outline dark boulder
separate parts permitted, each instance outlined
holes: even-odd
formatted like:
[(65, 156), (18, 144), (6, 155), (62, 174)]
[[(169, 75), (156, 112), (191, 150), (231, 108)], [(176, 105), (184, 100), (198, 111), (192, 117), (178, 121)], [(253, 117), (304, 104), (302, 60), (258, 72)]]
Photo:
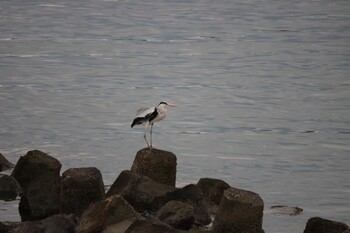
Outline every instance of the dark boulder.
[(11, 163), (0, 153), (0, 171), (2, 171), (10, 169), (13, 167), (13, 164)]
[(168, 185), (175, 186), (176, 178), (176, 171), (177, 159), (175, 155), (171, 152), (155, 149), (150, 150), (146, 148), (137, 152), (137, 153), (131, 168), (131, 171), (136, 173), (142, 175), (148, 176), (156, 182)]
[(262, 225), (264, 204), (262, 200), (259, 195), (253, 192), (234, 188), (230, 188), (225, 190), (218, 210), (214, 220), (213, 227), (212, 231), (216, 233), (243, 233), (241, 232), (250, 233), (260, 233), (264, 232), (262, 229)]
[(5, 223), (0, 222), (0, 233), (7, 233), (11, 231), (13, 229), (14, 229), (15, 226)]
[(224, 191), (231, 187), (227, 183), (219, 179), (209, 178), (201, 178), (196, 185), (196, 186), (200, 188), (203, 194), (204, 200), (206, 207), (211, 215), (214, 216), (216, 213), (223, 195)]
[(158, 212), (156, 217), (163, 222), (168, 224), (173, 227), (178, 229), (189, 230), (194, 223), (194, 211), (192, 206), (186, 203), (179, 201), (171, 201), (167, 203), (158, 211)]
[(34, 222), (27, 221), (20, 223), (18, 226), (11, 231), (9, 232), (18, 233), (43, 233), (44, 231), (44, 226), (39, 222)]
[(304, 231), (304, 233), (343, 233), (347, 230), (349, 230), (349, 226), (343, 223), (317, 217), (314, 217), (309, 219), (306, 225), (306, 227)]
[(83, 213), (80, 219), (76, 228), (76, 233), (84, 233), (107, 232), (124, 232), (132, 223), (138, 219), (141, 219), (141, 217), (124, 199), (124, 198), (118, 195), (113, 195), (106, 199), (95, 203), (89, 206)]
[(54, 215), (40, 221), (41, 223), (44, 227), (44, 233), (74, 233), (77, 222), (75, 215), (71, 214), (68, 215), (64, 214), (60, 214), (58, 215)]
[(9, 231), (11, 232), (16, 233), (74, 233), (74, 231), (76, 224), (76, 220), (74, 215), (54, 215), (47, 218), (37, 221), (30, 222), (28, 221), (23, 222), (16, 226), (13, 231)]
[(105, 191), (101, 172), (97, 168), (93, 167), (89, 167), (85, 168), (72, 168), (65, 171), (62, 175), (61, 187), (60, 194), (60, 212), (68, 214), (72, 213), (79, 217), (86, 208), (92, 203), (102, 200), (104, 197)]
[(16, 199), (16, 198), (19, 194), (21, 190), (20, 186), (16, 180), (12, 176), (4, 175), (2, 176), (0, 176), (0, 200), (5, 200), (7, 201)]
[(168, 200), (176, 200), (184, 202), (190, 204), (192, 207), (193, 205), (195, 222), (198, 225), (207, 225), (211, 223), (211, 220), (210, 215), (204, 200), (203, 198), (203, 194), (200, 188), (193, 184), (190, 184), (182, 188), (179, 188), (167, 194), (165, 199)]
[(164, 224), (159, 224), (151, 223), (145, 220), (137, 220), (124, 232), (127, 233), (184, 233), (187, 231), (184, 231), (176, 229), (173, 228), (168, 225)]
[(219, 179), (209, 178), (202, 178), (198, 181), (197, 186), (202, 190), (203, 194), (203, 195), (206, 200), (207, 201), (217, 205), (219, 205), (222, 198), (223, 194), (226, 189), (230, 188), (230, 185), (223, 181)]
[(19, 209), (22, 221), (42, 219), (55, 214), (59, 213), (59, 203), (60, 177), (61, 164), (58, 160), (39, 150), (28, 151), (28, 153), (24, 156), (20, 157), (12, 173), (12, 175), (19, 183), (22, 189), (22, 194)]
[(196, 185), (191, 184), (181, 188), (176, 188), (171, 186), (158, 183), (146, 176), (139, 175), (128, 171), (123, 171), (118, 177), (106, 194), (107, 197), (116, 194), (121, 195), (139, 212), (143, 213), (144, 211), (155, 212), (169, 201), (176, 200), (184, 202), (193, 206), (194, 211), (195, 223), (201, 225), (206, 225), (210, 223), (211, 219), (208, 211), (205, 205), (202, 192)]
[(168, 201), (167, 193), (174, 191), (175, 189), (174, 187), (156, 182), (147, 176), (139, 175), (130, 171), (123, 171), (118, 177), (108, 191), (106, 195), (108, 197), (112, 195), (117, 194), (123, 196), (138, 212), (151, 211), (156, 211)]

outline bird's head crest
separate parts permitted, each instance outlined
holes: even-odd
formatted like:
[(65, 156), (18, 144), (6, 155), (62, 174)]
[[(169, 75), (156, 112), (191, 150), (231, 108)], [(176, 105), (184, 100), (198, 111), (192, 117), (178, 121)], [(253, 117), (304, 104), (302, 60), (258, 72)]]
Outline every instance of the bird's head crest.
[(176, 107), (176, 105), (175, 104), (171, 104), (164, 101), (163, 101), (159, 103), (158, 107), (161, 107), (159, 106), (163, 107), (167, 106), (172, 107)]
[(163, 105), (168, 105), (168, 103), (164, 101), (161, 101), (158, 106)]

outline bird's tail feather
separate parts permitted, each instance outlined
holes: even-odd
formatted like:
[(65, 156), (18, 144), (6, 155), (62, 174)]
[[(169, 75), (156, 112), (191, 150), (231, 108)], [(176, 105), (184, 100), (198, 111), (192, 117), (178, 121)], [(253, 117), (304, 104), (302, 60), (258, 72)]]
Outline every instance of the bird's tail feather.
[(143, 120), (142, 122), (143, 118), (138, 117), (134, 119), (131, 125), (131, 128), (135, 126), (136, 125), (142, 124), (143, 122)]

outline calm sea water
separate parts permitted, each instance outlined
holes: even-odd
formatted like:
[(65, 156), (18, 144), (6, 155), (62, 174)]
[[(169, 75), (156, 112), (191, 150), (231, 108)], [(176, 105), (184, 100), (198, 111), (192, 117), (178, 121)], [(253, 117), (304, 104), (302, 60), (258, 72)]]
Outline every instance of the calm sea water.
[[(106, 185), (110, 185), (122, 170), (130, 169), (134, 157), (137, 151), (145, 146), (142, 127), (129, 129), (137, 108), (156, 105), (162, 100), (177, 104), (178, 108), (171, 108), (167, 118), (154, 127), (154, 147), (174, 152), (178, 159), (177, 186), (195, 183), (202, 177), (220, 178), (237, 188), (247, 189), (259, 193), (265, 202), (264, 230), (271, 233), (287, 233), (302, 232), (309, 217), (320, 216), (350, 224), (350, 17), (350, 2), (346, 0), (292, 1), (258, 1), (160, 0), (146, 1), (124, 0), (29, 1), (9, 0), (0, 2), (0, 152), (14, 163), (29, 150), (39, 149), (49, 153), (61, 161), (63, 168), (94, 166), (101, 170)], [(19, 221), (17, 210), (18, 201), (6, 202), (0, 203), (0, 221)], [(300, 216), (274, 216), (269, 209), (271, 205), (282, 205), (303, 207), (304, 211)]]

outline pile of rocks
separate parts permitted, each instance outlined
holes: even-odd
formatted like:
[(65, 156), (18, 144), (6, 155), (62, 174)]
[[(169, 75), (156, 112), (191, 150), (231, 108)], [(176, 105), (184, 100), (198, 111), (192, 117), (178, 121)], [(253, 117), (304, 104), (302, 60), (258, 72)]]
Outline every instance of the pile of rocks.
[[(130, 170), (122, 171), (106, 193), (102, 176), (98, 169), (93, 167), (83, 168), (72, 168), (65, 171), (60, 176), (61, 163), (51, 156), (38, 150), (30, 151), (19, 159), (11, 175), (0, 177), (0, 198), (8, 200), (13, 199), (20, 193), (19, 213), (23, 222), (16, 224), (6, 224), (0, 223), (0, 232), (27, 233), (41, 232), (60, 233), (113, 233), (168, 233), (192, 232), (235, 233), (263, 233), (262, 225), (264, 204), (259, 195), (253, 192), (232, 187), (222, 180), (207, 178), (200, 179), (197, 184), (190, 184), (182, 188), (175, 187), (177, 158), (173, 153), (161, 150), (146, 148), (138, 151)], [(326, 232), (343, 233), (350, 228), (344, 224), (330, 221), (322, 225), (322, 219), (317, 218), (309, 220), (304, 233), (319, 233)]]

